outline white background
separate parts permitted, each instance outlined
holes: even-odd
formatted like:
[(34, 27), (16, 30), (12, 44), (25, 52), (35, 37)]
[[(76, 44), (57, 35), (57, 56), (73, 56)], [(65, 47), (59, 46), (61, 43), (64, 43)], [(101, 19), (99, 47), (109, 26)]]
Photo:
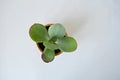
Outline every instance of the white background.
[[(120, 80), (120, 0), (0, 0), (0, 80)], [(61, 55), (56, 57), (54, 61), (48, 64), (44, 63), (40, 58), (41, 54), (37, 48), (34, 42), (30, 39), (29, 34), (29, 30), (30, 26), (35, 23), (39, 23), (43, 24), (52, 23), (60, 23), (64, 25), (69, 35), (74, 37), (78, 43), (78, 47), (76, 51), (71, 53), (64, 53)]]

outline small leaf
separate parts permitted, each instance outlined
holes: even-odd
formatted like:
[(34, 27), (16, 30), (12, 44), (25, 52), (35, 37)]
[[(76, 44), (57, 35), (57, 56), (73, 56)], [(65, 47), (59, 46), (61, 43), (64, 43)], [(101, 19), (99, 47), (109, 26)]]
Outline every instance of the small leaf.
[(47, 42), (43, 42), (44, 46), (52, 50), (58, 49), (58, 45), (54, 43), (49, 42), (45, 41)]
[(64, 37), (65, 33), (66, 33), (65, 29), (62, 25), (57, 23), (58, 24), (55, 24), (51, 25), (49, 29), (48, 28), (48, 33), (50, 37), (51, 38), (55, 37), (59, 38)]
[(65, 52), (71, 52), (75, 50), (76, 50), (77, 46), (77, 43), (75, 39), (71, 37), (65, 37), (61, 39), (58, 39), (56, 43), (59, 45), (60, 49), (61, 50)]
[(48, 33), (45, 27), (41, 24), (35, 24), (33, 25), (32, 25), (29, 32), (30, 36), (31, 37), (33, 41), (37, 42), (41, 42), (46, 41), (49, 39)]
[(58, 38), (54, 37), (50, 39), (49, 42), (54, 43), (55, 43), (57, 39)]
[(45, 50), (42, 55), (42, 57), (43, 61), (47, 63), (53, 61), (55, 56), (54, 50), (46, 49)]

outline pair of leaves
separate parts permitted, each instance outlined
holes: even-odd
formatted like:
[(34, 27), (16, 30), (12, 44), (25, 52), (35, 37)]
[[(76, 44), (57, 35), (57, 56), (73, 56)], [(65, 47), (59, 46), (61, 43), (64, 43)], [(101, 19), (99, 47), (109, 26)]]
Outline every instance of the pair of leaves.
[(46, 48), (53, 50), (58, 49), (59, 49), (64, 52), (70, 52), (74, 51), (77, 47), (77, 44), (74, 38), (70, 37), (65, 37), (57, 39), (55, 43), (47, 42), (48, 41), (44, 42), (43, 43)]
[(31, 27), (29, 32), (30, 36), (31, 37), (33, 41), (38, 42), (42, 42), (47, 41), (53, 38), (54, 37), (60, 38), (64, 36), (66, 32), (65, 31), (64, 27), (60, 24), (55, 24), (51, 25), (51, 26), (48, 31), (48, 33), (45, 27), (41, 24), (33, 24), (35, 25), (31, 25), (33, 26)]
[(47, 42), (43, 42), (43, 45), (47, 48), (53, 50), (54, 50), (59, 48), (57, 44), (49, 42), (45, 41)]
[(54, 24), (49, 27), (48, 32), (47, 29), (41, 24), (34, 24), (30, 29), (29, 33), (31, 38), (32, 38), (33, 41), (38, 42), (43, 42), (43, 43), (46, 48), (43, 53), (42, 55), (42, 59), (46, 62), (49, 62), (53, 60), (55, 56), (55, 52), (54, 51), (55, 49), (59, 49), (64, 52), (70, 52), (74, 51), (77, 47), (77, 44), (74, 38), (70, 37), (64, 37), (66, 33), (65, 29), (64, 28), (61, 24)]

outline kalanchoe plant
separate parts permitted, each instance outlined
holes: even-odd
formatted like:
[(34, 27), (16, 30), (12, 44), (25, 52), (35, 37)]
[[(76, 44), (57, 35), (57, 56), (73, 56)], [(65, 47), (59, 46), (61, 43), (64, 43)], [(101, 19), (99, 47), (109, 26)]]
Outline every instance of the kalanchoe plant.
[(44, 25), (36, 23), (37, 24), (33, 24), (30, 29), (29, 34), (33, 41), (35, 41), (37, 43), (43, 43), (43, 44), (45, 48), (43, 51), (42, 56), (43, 61), (47, 63), (53, 61), (53, 60), (55, 57), (55, 51), (56, 49), (61, 51), (62, 52), (71, 52), (75, 50), (76, 50), (77, 46), (77, 43), (75, 39), (71, 37), (67, 36), (66, 35), (66, 31), (64, 27), (62, 27), (64, 26), (58, 23), (50, 25), (50, 26), (47, 31), (46, 27)]

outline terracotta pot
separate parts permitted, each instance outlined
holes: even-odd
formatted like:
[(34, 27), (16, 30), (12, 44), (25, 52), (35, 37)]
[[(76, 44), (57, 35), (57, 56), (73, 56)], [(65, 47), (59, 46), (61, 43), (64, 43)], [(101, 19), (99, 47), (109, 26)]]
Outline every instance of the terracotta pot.
[[(42, 52), (44, 51), (45, 47), (43, 44), (43, 42), (39, 43), (36, 43), (39, 50)], [(56, 49), (55, 52), (55, 56), (56, 56), (62, 53), (62, 51), (58, 49)], [(47, 31), (52, 24), (48, 24), (44, 26), (46, 27)], [(65, 38), (66, 37), (68, 36), (66, 32)]]

